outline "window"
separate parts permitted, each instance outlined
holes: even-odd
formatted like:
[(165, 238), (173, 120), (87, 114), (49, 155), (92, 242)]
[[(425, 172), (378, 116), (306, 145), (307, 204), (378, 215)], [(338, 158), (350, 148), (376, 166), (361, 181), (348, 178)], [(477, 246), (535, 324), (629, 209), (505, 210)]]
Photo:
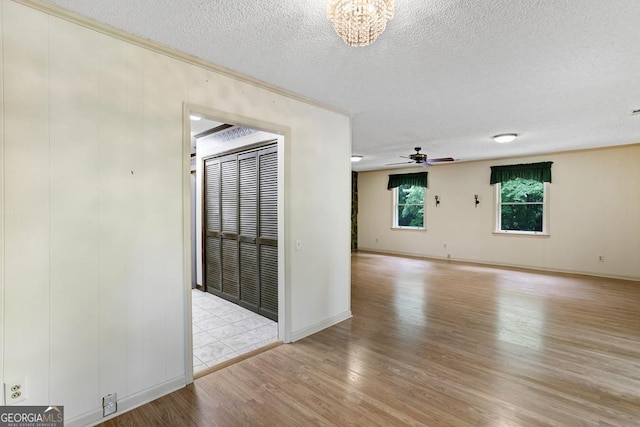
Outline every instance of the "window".
[(547, 224), (546, 217), (548, 184), (540, 181), (522, 178), (516, 178), (495, 184), (497, 205), (496, 232), (536, 233), (547, 234)]
[(394, 222), (393, 226), (397, 228), (411, 228), (424, 229), (424, 211), (425, 187), (420, 185), (402, 184), (394, 189)]
[(420, 173), (398, 174), (389, 175), (389, 180), (387, 186), (387, 190), (393, 190), (393, 228), (424, 229), (424, 211), (425, 205), (424, 201), (425, 191), (428, 181), (428, 172), (418, 172)]
[(551, 181), (551, 167), (554, 162), (539, 162), (539, 163), (491, 166), (490, 184), (496, 187), (496, 211), (495, 232), (500, 233), (535, 234), (541, 234), (548, 235), (548, 192)]

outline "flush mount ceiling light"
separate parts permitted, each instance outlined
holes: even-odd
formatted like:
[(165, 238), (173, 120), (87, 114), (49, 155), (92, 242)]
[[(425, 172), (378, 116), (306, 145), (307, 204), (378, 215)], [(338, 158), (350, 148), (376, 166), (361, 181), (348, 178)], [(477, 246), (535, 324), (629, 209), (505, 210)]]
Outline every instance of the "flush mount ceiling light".
[(393, 0), (328, 0), (327, 5), (327, 19), (331, 21), (338, 35), (350, 46), (365, 46), (371, 44), (386, 28), (387, 21), (392, 19), (394, 14), (394, 7)]
[(358, 161), (362, 160), (363, 156), (359, 155), (352, 155), (351, 158), (351, 162), (360, 162)]
[(493, 136), (493, 138), (496, 142), (501, 143), (507, 143), (511, 142), (518, 137), (518, 134), (512, 133), (507, 133), (505, 134), (501, 134)]

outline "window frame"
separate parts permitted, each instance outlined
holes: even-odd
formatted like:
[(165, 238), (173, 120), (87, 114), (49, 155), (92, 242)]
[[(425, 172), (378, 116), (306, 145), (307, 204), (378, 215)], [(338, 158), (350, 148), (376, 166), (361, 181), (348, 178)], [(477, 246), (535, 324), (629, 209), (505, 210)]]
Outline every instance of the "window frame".
[(543, 186), (543, 202), (538, 202), (518, 203), (520, 204), (527, 205), (542, 204), (543, 208), (542, 223), (542, 231), (507, 230), (501, 230), (502, 223), (501, 206), (502, 208), (501, 193), (502, 182), (494, 183), (494, 234), (503, 235), (536, 236), (550, 236), (549, 227), (549, 191), (550, 187), (549, 182), (542, 182)]
[(423, 223), (422, 227), (406, 226), (402, 226), (398, 224), (398, 207), (407, 205), (416, 206), (420, 206), (420, 204), (398, 204), (398, 192), (402, 185), (397, 187), (393, 188), (392, 195), (392, 229), (401, 230), (407, 230), (426, 231), (426, 210), (427, 188), (423, 186), (424, 190), (424, 195), (422, 204), (423, 212)]

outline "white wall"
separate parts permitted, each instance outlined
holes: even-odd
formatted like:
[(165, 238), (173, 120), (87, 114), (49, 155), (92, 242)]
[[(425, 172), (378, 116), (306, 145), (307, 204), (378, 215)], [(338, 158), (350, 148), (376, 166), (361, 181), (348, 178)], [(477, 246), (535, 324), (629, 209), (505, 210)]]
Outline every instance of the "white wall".
[[(0, 297), (4, 295), (0, 359), (3, 379), (27, 377), (28, 393), (27, 405), (63, 404), (69, 424), (89, 423), (101, 417), (101, 396), (117, 392), (122, 410), (186, 384), (187, 377), (185, 308), (188, 296), (190, 267), (184, 247), (190, 233), (184, 208), (189, 203), (188, 137), (183, 131), (183, 102), (289, 129), (283, 160), (285, 278), (290, 301), (289, 331), (294, 338), (350, 316), (350, 217), (350, 118), (276, 93), (97, 31), (8, 0), (0, 0), (3, 91), (2, 95), (1, 186), (3, 193), (1, 219)], [(303, 239), (305, 250), (294, 253), (292, 240)]]
[[(359, 174), (359, 248), (380, 251), (443, 258), (450, 253), (452, 259), (477, 262), (634, 279), (640, 279), (640, 144), (623, 147), (503, 160), (440, 165), (429, 168), (426, 215), (427, 231), (392, 230), (392, 192), (385, 189), (389, 173), (401, 173), (423, 169), (365, 172)], [(552, 172), (553, 182), (550, 186), (549, 237), (537, 237), (494, 234), (494, 187), (489, 184), (490, 166), (497, 165), (538, 162), (553, 161)], [(474, 207), (474, 194), (479, 194), (481, 204)], [(435, 207), (434, 195), (440, 196), (440, 207)], [(605, 262), (598, 262), (597, 255), (605, 255)]]

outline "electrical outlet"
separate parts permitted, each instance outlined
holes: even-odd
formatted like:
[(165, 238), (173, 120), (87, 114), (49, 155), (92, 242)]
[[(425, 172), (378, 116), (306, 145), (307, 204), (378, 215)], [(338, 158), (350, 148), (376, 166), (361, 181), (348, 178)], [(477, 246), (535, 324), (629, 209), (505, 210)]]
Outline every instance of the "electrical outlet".
[(447, 254), (447, 259), (450, 259), (451, 258), (451, 254)]
[(103, 397), (102, 399), (103, 409), (103, 417), (105, 417), (114, 413), (117, 411), (117, 395), (118, 394), (114, 393)]
[(6, 405), (13, 405), (26, 400), (27, 396), (26, 379), (24, 378), (19, 378), (5, 383), (4, 392), (6, 401)]

